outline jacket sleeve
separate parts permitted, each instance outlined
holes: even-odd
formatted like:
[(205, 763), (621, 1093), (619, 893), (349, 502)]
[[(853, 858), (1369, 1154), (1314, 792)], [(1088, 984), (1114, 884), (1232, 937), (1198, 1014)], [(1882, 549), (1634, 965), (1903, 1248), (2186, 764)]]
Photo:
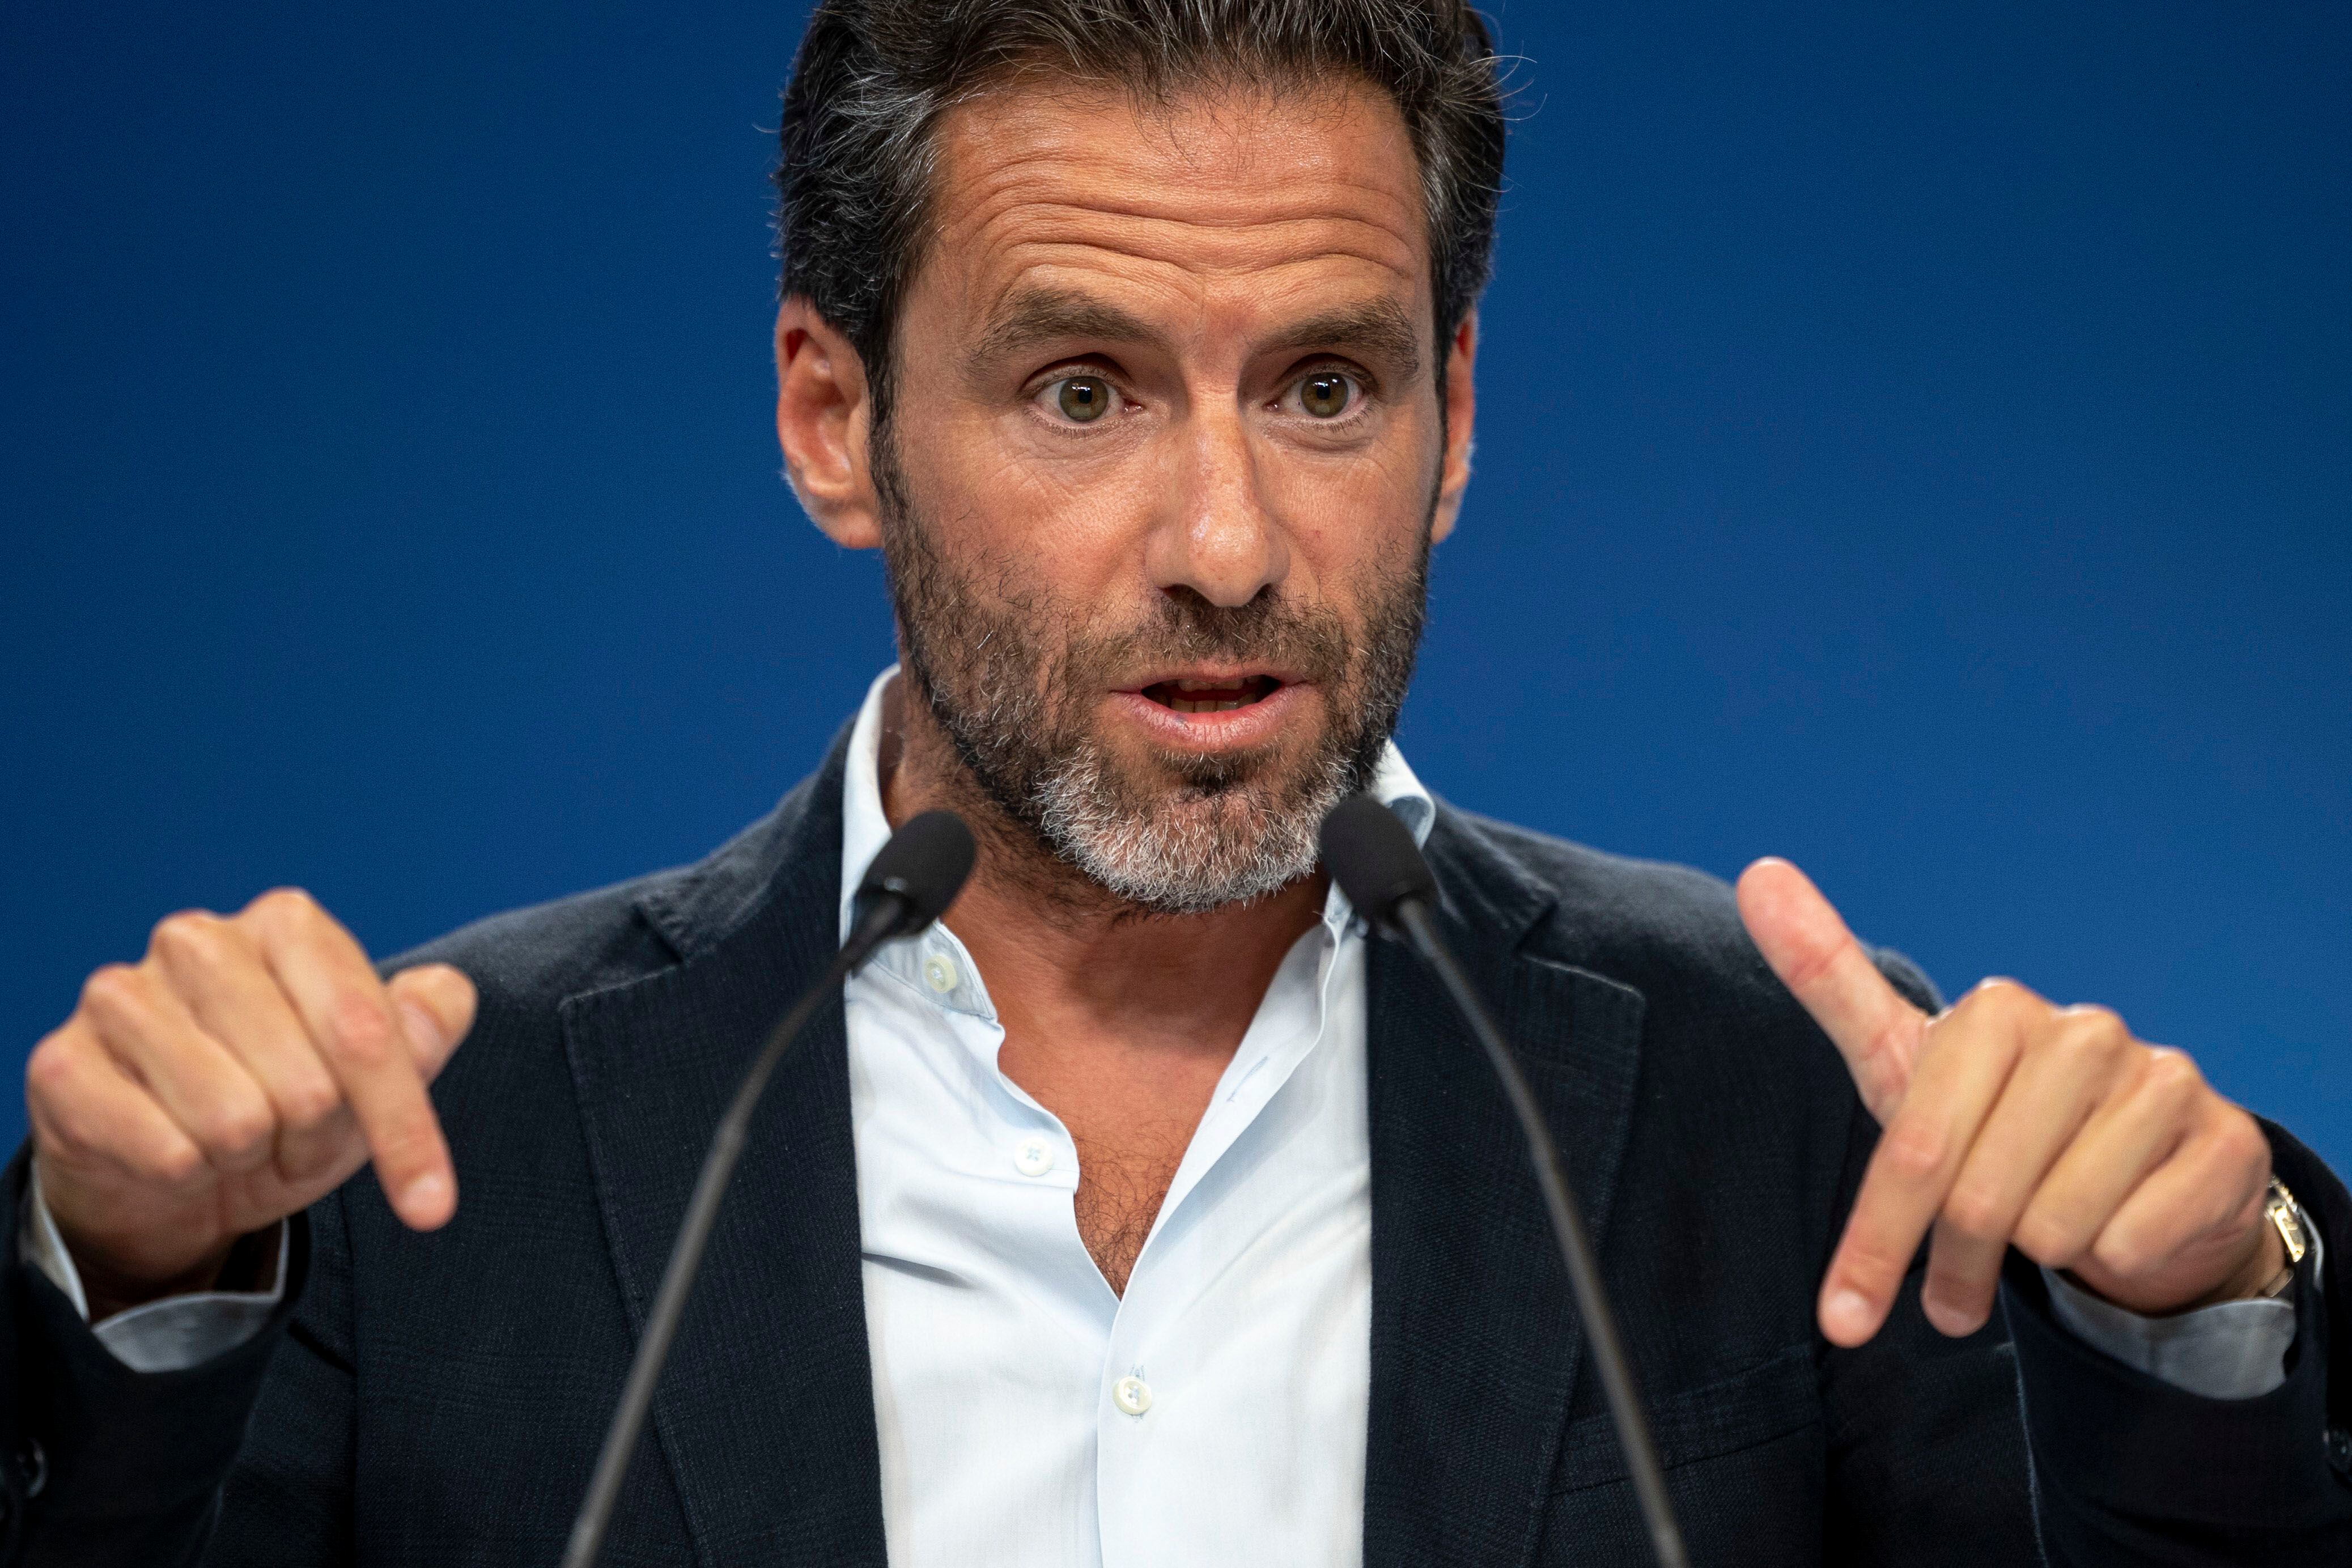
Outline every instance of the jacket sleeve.
[(2002, 1290), (2006, 1321), (2014, 1343), (2042, 1539), (2050, 1562), (2066, 1567), (2118, 1562), (2158, 1563), (2339, 1564), (2352, 1561), (2352, 1396), (2343, 1364), (2352, 1331), (2347, 1313), (2346, 1259), (2352, 1254), (2352, 1201), (2327, 1166), (2283, 1130), (2266, 1123), (2276, 1168), (2323, 1236), (2324, 1278), (2308, 1255), (2295, 1283), (2297, 1324), (2284, 1385), (2248, 1399), (2204, 1399), (2124, 1364), (2070, 1335), (2053, 1318), (2040, 1272), (2012, 1255)]
[[(284, 1299), (254, 1337), (202, 1364), (171, 1372), (136, 1373), (100, 1343), (72, 1302), (10, 1241), (0, 1325), (0, 1563), (35, 1568), (72, 1563), (77, 1568), (191, 1568), (199, 1563), (333, 1565), (349, 1562), (348, 1531), (335, 1529), (349, 1495), (349, 1443), (330, 1440), (350, 1427), (351, 1377), (320, 1352), (329, 1348), (314, 1320), (314, 1239), (339, 1200), (331, 1197), (292, 1224)], [(0, 1214), (20, 1212), (30, 1161), (23, 1149), (0, 1177)], [(272, 1490), (292, 1469), (304, 1472), (296, 1487)]]
[[(2352, 1199), (2324, 1164), (2280, 1128), (2265, 1124), (2277, 1170), (2323, 1234), (2324, 1280), (2307, 1258), (2296, 1287), (2297, 1328), (2284, 1385), (2250, 1400), (2204, 1398), (2119, 1362), (2072, 1333), (2054, 1318), (2039, 1269), (2014, 1252), (2003, 1275), (2002, 1311), (1978, 1334), (1948, 1340), (1927, 1322), (1917, 1304), (1927, 1249), (1916, 1258), (1885, 1327), (1864, 1347), (1819, 1351), (1828, 1454), (1827, 1561), (1905, 1565), (2042, 1562), (2054, 1568), (2115, 1563), (2259, 1563), (2270, 1568), (2352, 1563), (2352, 1349), (2345, 1260), (2352, 1256)], [(1835, 1246), (1879, 1132), (1858, 1100), (1851, 1105), (1846, 1164), (1829, 1237)], [(1938, 1005), (1933, 988), (1908, 960), (1881, 951), (1875, 960), (1893, 984), (1923, 1009)]]

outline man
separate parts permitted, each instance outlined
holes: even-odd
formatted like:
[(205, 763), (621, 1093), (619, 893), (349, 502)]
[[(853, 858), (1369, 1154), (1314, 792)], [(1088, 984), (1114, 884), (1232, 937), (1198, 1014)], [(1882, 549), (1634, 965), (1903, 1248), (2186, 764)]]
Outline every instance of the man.
[(1343, 793), (1373, 791), (1425, 841), (1451, 939), (1506, 1019), (1587, 1203), (1697, 1562), (2341, 1562), (2352, 1548), (2351, 1396), (2329, 1381), (2352, 1200), (2306, 1150), (2214, 1095), (2181, 1054), (2139, 1045), (2115, 1018), (1990, 983), (1941, 1013), (1906, 964), (1868, 956), (1793, 867), (1763, 862), (1732, 893), (1692, 873), (1612, 860), (1438, 806), (1388, 741), (1412, 665), (1429, 548), (1454, 528), (1469, 472), (1476, 298), (1491, 240), (1503, 130), (1484, 28), (1448, 0), (841, 0), (814, 18), (786, 99), (778, 428), (795, 494), (835, 540), (886, 552), (902, 653), (812, 779), (705, 863), (473, 927), (377, 974), (333, 918), (297, 893), (163, 921), (141, 963), (101, 969), (27, 1068), (34, 1139), (10, 1172), (21, 1248), (9, 1294), (9, 1552), (24, 1563), (518, 1563), (557, 1557), (711, 1125), (759, 1036), (840, 940), (854, 878), (898, 821), (946, 805), (975, 828), (980, 868), (940, 929), (881, 955), (820, 1018), (770, 1090), (616, 1515), (606, 1562), (742, 1563), (1640, 1563), (1645, 1548), (1605, 1414), (1501, 1097), (1428, 977), (1365, 933), (1315, 864), (1315, 824)]

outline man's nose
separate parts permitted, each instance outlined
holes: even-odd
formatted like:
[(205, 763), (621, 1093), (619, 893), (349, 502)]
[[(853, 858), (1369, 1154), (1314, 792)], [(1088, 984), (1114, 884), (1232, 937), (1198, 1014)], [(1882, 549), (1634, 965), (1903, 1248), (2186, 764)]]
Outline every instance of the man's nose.
[(1248, 602), (1263, 590), (1282, 580), (1289, 567), (1287, 539), (1268, 508), (1261, 468), (1262, 455), (1254, 451), (1240, 409), (1228, 406), (1188, 422), (1174, 456), (1169, 494), (1150, 543), (1147, 566), (1160, 589), (1188, 588), (1213, 604), (1233, 608)]

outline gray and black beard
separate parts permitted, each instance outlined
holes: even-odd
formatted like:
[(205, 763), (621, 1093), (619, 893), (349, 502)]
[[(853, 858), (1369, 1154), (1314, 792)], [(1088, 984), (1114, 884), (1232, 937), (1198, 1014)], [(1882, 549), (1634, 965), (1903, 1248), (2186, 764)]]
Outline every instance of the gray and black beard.
[[(1118, 623), (1101, 607), (1062, 602), (1010, 560), (953, 561), (938, 546), (931, 523), (912, 507), (884, 434), (875, 442), (886, 570), (912, 688), (951, 743), (979, 796), (1057, 860), (1128, 905), (1155, 915), (1191, 915), (1269, 894), (1314, 872), (1320, 820), (1340, 798), (1369, 787), (1401, 712), (1424, 620), (1429, 522), (1402, 566), (1367, 581), (1360, 636), (1328, 607), (1298, 605), (1268, 590), (1240, 607), (1220, 607), (1188, 591), (1162, 593), (1139, 623)], [(1162, 751), (1139, 767), (1122, 760), (1090, 728), (1091, 712), (1103, 695), (1144, 671), (1210, 661), (1286, 670), (1313, 684), (1324, 708), (1320, 737), (1304, 758), (1269, 748), (1214, 757)]]

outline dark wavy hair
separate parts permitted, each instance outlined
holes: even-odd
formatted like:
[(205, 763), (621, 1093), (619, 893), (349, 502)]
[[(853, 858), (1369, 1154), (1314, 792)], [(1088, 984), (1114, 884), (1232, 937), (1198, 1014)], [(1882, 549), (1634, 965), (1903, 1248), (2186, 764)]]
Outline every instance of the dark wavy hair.
[(861, 354), (875, 400), (877, 425), (887, 421), (895, 318), (921, 252), (934, 157), (933, 130), (945, 109), (1026, 68), (1121, 84), (1160, 101), (1190, 85), (1249, 82), (1276, 85), (1350, 75), (1383, 89), (1397, 104), (1417, 155), (1423, 196), (1442, 377), (1443, 345), (1473, 306), (1489, 276), (1505, 141), (1502, 91), (1489, 31), (1465, 0), (824, 0), (810, 18), (784, 97), (776, 177), (782, 295), (804, 297)]

